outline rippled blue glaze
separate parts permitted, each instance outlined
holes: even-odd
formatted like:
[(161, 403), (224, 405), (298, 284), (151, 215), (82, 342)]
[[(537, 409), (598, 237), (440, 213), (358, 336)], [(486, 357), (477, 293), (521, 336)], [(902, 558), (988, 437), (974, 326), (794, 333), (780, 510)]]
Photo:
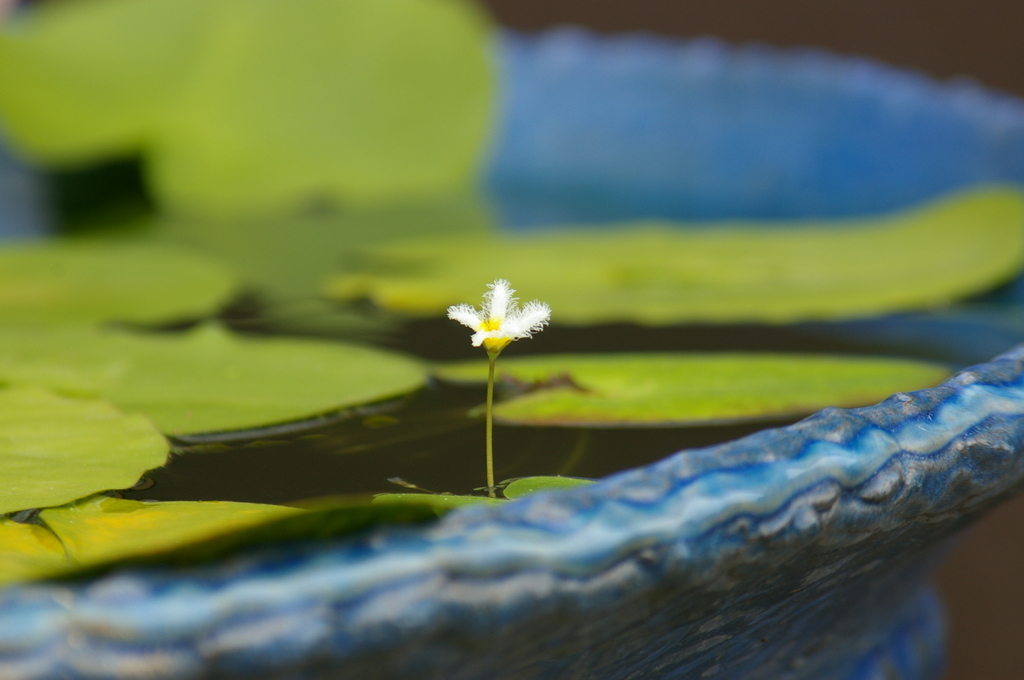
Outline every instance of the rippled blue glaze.
[(895, 396), (872, 408), (825, 410), (793, 426), (769, 430), (724, 445), (681, 452), (655, 465), (619, 474), (591, 486), (495, 506), (465, 508), (425, 527), (382, 528), (345, 542), (256, 551), (203, 569), (126, 571), (81, 584), (39, 584), (0, 591), (0, 666), (17, 678), (289, 677), (614, 678), (843, 678), (871, 677), (870, 668), (893, 667), (893, 678), (935, 678), (941, 665), (941, 629), (932, 595), (921, 586), (950, 536), (1019, 486), (1024, 478), (1024, 352), (1024, 348), (958, 374), (940, 387)]
[(994, 181), (1024, 183), (1024, 101), (987, 91), (967, 81), (944, 83), (868, 60), (842, 57), (811, 49), (734, 48), (713, 40), (678, 41), (647, 36), (601, 37), (574, 28), (533, 36), (505, 33), (498, 50), (503, 86), (502, 116), (486, 175), (503, 221), (510, 226), (655, 217), (687, 219), (770, 218), (854, 215), (898, 209), (956, 188)]
[(0, 239), (39, 237), (47, 232), (48, 217), (41, 181), (37, 174), (15, 159), (0, 140)]

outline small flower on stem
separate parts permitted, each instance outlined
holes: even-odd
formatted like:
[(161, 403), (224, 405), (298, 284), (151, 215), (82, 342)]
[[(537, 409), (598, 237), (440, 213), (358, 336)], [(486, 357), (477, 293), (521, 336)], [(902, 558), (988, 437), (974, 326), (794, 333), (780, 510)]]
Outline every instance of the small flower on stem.
[(519, 308), (512, 288), (506, 279), (497, 279), (493, 284), (489, 284), (479, 311), (466, 303), (448, 307), (448, 317), (474, 330), (471, 343), (476, 347), (483, 346), (487, 352), (489, 360), (486, 412), (486, 455), (488, 492), (491, 497), (495, 496), (493, 465), (493, 416), (493, 390), (495, 361), (500, 352), (513, 340), (530, 337), (544, 328), (549, 322), (551, 311), (547, 304), (534, 300)]
[(488, 285), (489, 290), (485, 293), (481, 309), (477, 310), (468, 304), (455, 305), (448, 308), (448, 318), (455, 320), (475, 331), (471, 339), (474, 347), (482, 346), (490, 353), (498, 353), (513, 340), (530, 337), (545, 327), (550, 319), (551, 310), (547, 304), (535, 300), (527, 303), (520, 308), (508, 281), (504, 279), (499, 279)]

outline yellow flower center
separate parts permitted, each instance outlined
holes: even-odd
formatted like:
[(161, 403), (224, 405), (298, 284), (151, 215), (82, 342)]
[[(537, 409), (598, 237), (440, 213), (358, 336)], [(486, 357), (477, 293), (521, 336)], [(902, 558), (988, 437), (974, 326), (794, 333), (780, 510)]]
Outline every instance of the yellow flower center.
[(500, 351), (511, 342), (511, 338), (485, 338), (482, 343), (483, 346), (488, 353), (496, 353)]
[(502, 319), (496, 319), (492, 318), (482, 324), (481, 329), (483, 331), (495, 331), (500, 329), (502, 323)]

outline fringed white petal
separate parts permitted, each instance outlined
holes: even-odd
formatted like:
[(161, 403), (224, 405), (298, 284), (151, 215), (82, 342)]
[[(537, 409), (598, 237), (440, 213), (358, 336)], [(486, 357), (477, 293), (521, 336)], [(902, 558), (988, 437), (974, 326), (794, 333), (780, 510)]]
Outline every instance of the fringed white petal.
[(504, 320), (513, 312), (516, 299), (512, 296), (515, 292), (506, 279), (496, 279), (493, 284), (488, 284), (489, 290), (485, 293), (481, 316), (486, 320)]
[[(519, 308), (512, 288), (506, 279), (496, 279), (493, 284), (489, 284), (480, 311), (467, 304), (452, 305), (447, 311), (449, 318), (456, 321), (476, 331), (471, 338), (473, 346), (480, 347), (487, 339), (502, 340), (502, 348), (508, 341), (528, 337), (544, 328), (550, 319), (551, 311), (547, 304), (534, 300)], [(500, 351), (494, 347), (489, 346), (489, 350)]]
[(449, 319), (455, 320), (471, 329), (476, 330), (482, 325), (481, 316), (473, 307), (467, 304), (460, 304), (448, 308), (447, 313)]
[(521, 338), (531, 337), (532, 333), (540, 331), (548, 324), (551, 313), (550, 307), (545, 303), (534, 300), (526, 304), (503, 324), (504, 337)]
[(530, 332), (536, 332), (541, 330), (548, 324), (551, 314), (551, 310), (548, 304), (534, 300), (525, 304), (521, 313), (520, 319), (522, 324), (528, 328)]

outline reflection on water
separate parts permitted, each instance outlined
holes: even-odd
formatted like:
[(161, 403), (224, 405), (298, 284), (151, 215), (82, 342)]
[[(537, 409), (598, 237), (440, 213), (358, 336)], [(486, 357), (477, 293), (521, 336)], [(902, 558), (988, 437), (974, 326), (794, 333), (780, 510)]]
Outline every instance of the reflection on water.
[[(484, 483), (484, 421), (467, 417), (468, 410), (484, 402), (484, 389), (436, 384), (381, 412), (353, 417), (314, 429), (277, 436), (214, 444), (182, 445), (169, 465), (146, 475), (156, 483), (144, 490), (122, 492), (126, 498), (164, 500), (222, 500), (273, 503), (284, 503), (337, 494), (394, 492), (404, 490), (387, 480), (396, 476), (417, 486), (439, 492), (470, 493)], [(681, 449), (705, 446), (741, 437), (765, 427), (764, 423), (714, 427), (609, 429), (505, 427), (496, 426), (496, 475), (499, 480), (522, 476), (560, 474), (595, 478), (653, 462)]]

